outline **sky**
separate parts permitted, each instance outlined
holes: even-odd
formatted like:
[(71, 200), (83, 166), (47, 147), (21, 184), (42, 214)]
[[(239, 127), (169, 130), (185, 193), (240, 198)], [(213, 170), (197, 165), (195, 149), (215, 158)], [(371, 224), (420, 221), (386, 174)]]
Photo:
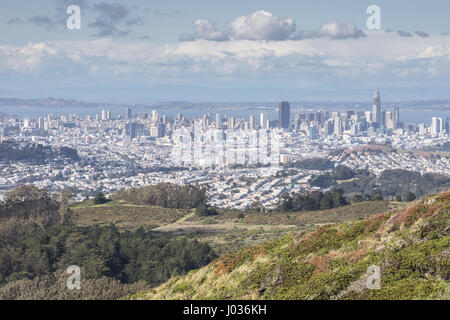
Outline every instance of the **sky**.
[[(450, 2), (442, 0), (426, 1), (409, 1), (321, 0), (309, 1), (227, 0), (155, 1), (133, 0), (123, 1), (89, 0), (1, 0), (0, 8), (0, 97), (14, 97), (39, 98), (49, 96), (94, 101), (149, 103), (156, 101), (277, 101), (281, 100), (354, 101), (369, 100), (375, 90), (381, 90), (384, 98), (389, 100), (450, 99), (450, 22), (448, 18)], [(65, 12), (71, 4), (80, 7), (80, 29), (68, 30), (66, 22), (70, 15)], [(369, 30), (366, 23), (370, 15), (365, 11), (371, 4), (380, 7), (380, 29)]]

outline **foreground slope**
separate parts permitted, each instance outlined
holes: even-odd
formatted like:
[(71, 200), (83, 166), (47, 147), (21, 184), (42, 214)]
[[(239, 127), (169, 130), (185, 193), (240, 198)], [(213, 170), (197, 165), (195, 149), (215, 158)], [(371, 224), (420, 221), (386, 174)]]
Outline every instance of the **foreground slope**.
[[(222, 256), (202, 269), (192, 271), (187, 275), (173, 278), (166, 283), (150, 291), (142, 291), (128, 298), (135, 299), (450, 299), (450, 190), (439, 195), (426, 198), (403, 210), (377, 215), (362, 221), (324, 226), (310, 233), (293, 234), (268, 243), (239, 250)], [(368, 266), (379, 266), (381, 273), (380, 289), (367, 289)]]

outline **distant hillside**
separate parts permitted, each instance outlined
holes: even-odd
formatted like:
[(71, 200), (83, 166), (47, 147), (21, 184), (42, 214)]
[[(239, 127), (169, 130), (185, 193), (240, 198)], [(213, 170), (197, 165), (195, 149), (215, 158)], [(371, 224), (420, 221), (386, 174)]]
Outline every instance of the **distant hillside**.
[[(242, 249), (222, 256), (205, 267), (182, 276), (174, 277), (166, 283), (150, 291), (142, 291), (130, 297), (132, 299), (450, 299), (450, 190), (437, 196), (432, 196), (416, 202), (408, 208), (373, 216), (365, 220), (324, 226), (312, 232), (293, 234), (271, 242)], [(367, 268), (374, 265), (380, 267), (381, 275), (380, 289), (368, 289), (366, 282), (370, 276)]]

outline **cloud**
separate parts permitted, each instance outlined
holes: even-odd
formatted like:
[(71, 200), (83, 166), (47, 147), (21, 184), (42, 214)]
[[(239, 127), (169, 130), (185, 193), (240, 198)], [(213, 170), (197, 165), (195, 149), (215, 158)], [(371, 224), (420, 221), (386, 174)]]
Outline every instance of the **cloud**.
[(228, 24), (234, 39), (243, 40), (273, 40), (277, 41), (289, 39), (290, 35), (295, 31), (295, 22), (292, 18), (285, 19), (274, 16), (269, 12), (261, 10), (249, 15), (243, 15), (238, 17), (233, 21)]
[(429, 34), (425, 32), (421, 31), (415, 31), (414, 33), (418, 36), (424, 38), (428, 38), (429, 36)]
[(450, 37), (436, 36), (427, 38), (413, 37), (400, 38), (395, 34), (382, 31), (375, 31), (358, 40), (359, 44), (355, 46), (353, 38), (331, 41), (327, 37), (304, 39), (305, 40), (267, 41), (240, 40), (219, 42), (202, 39), (192, 42), (186, 42), (158, 44), (146, 41), (125, 43), (104, 38), (92, 41), (74, 41), (37, 43), (24, 46), (0, 46), (0, 75), (6, 77), (12, 74), (31, 75), (35, 78), (44, 77), (57, 79), (76, 76), (81, 79), (120, 77), (131, 79), (222, 79), (252, 79), (252, 81), (271, 81), (268, 79), (288, 79), (311, 82), (323, 80), (340, 82), (353, 80), (357, 82), (408, 79), (422, 81), (431, 77), (445, 81), (450, 78)]
[(332, 39), (342, 39), (355, 38), (364, 37), (365, 35), (361, 30), (357, 29), (353, 23), (349, 22), (345, 23), (346, 22), (329, 22), (322, 25), (318, 32), (320, 37), (328, 37)]
[(18, 18), (13, 18), (7, 21), (7, 25), (21, 25), (25, 23), (22, 19)]
[(57, 26), (57, 22), (48, 15), (34, 15), (28, 19), (28, 21), (36, 26), (40, 27), (44, 27), (50, 29), (51, 29)]
[(195, 22), (196, 36), (197, 39), (202, 39), (214, 41), (224, 41), (229, 40), (228, 34), (224, 31), (217, 30), (214, 24), (209, 21), (205, 19), (200, 19)]
[(194, 25), (195, 29), (195, 35), (185, 33), (179, 36), (179, 41), (193, 41), (197, 39), (202, 39), (212, 41), (226, 41), (230, 40), (227, 32), (223, 31), (217, 29), (214, 23), (206, 19), (200, 19), (195, 21)]
[(183, 42), (184, 41), (195, 41), (196, 38), (195, 35), (184, 33), (179, 36), (179, 41)]
[(116, 3), (100, 3), (94, 5), (93, 9), (99, 13), (97, 20), (89, 24), (89, 27), (96, 29), (97, 33), (92, 36), (101, 37), (113, 36), (116, 37), (123, 37), (129, 34), (131, 30), (120, 30), (119, 25), (123, 22), (129, 17), (130, 11), (126, 6)]
[(329, 22), (324, 24), (317, 30), (303, 30), (296, 33), (296, 25), (294, 20), (290, 18), (283, 18), (277, 17), (267, 11), (261, 10), (248, 15), (241, 15), (228, 24), (229, 32), (218, 30), (215, 24), (206, 19), (199, 19), (194, 24), (195, 30), (195, 34), (185, 33), (179, 36), (179, 41), (193, 41), (200, 39), (215, 41), (239, 40), (266, 41), (276, 41), (299, 40), (319, 38), (340, 39), (356, 39), (367, 36), (351, 22)]
[(399, 30), (398, 29), (397, 34), (401, 37), (411, 37), (414, 35), (409, 32), (407, 32)]

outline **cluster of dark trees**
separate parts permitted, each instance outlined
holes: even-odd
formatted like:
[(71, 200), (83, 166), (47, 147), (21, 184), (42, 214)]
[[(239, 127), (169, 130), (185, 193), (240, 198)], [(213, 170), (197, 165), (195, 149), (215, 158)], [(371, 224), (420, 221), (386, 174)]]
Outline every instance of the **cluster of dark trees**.
[(53, 160), (59, 157), (72, 160), (73, 161), (79, 161), (80, 157), (75, 149), (67, 147), (55, 148), (48, 146), (44, 146), (40, 144), (26, 143), (21, 143), (11, 140), (0, 142), (0, 161), (26, 161), (34, 163), (41, 163), (47, 160)]
[(0, 205), (0, 296), (11, 297), (12, 288), (30, 288), (46, 279), (49, 287), (54, 288), (59, 286), (55, 281), (61, 277), (55, 276), (65, 271), (69, 265), (78, 265), (82, 271), (82, 280), (90, 279), (93, 287), (96, 279), (105, 286), (107, 279), (114, 279), (117, 294), (124, 293), (119, 288), (121, 284), (131, 284), (143, 281), (148, 287), (162, 283), (171, 277), (205, 265), (216, 257), (215, 253), (207, 244), (184, 238), (170, 238), (154, 232), (142, 230), (119, 232), (114, 225), (81, 227), (75, 226), (73, 213), (61, 203), (62, 197), (53, 197), (45, 191), (32, 187), (22, 187), (11, 191)]
[(146, 204), (170, 208), (180, 208), (189, 209), (196, 208), (201, 204), (207, 202), (207, 190), (205, 186), (193, 185), (185, 185), (181, 186), (169, 183), (161, 183), (156, 185), (152, 185), (140, 188), (123, 189), (118, 191), (112, 196), (112, 200), (124, 200), (131, 203), (140, 204)]
[(296, 161), (289, 164), (288, 163), (288, 167), (293, 168), (308, 170), (329, 170), (333, 168), (334, 166), (334, 162), (330, 160), (323, 158), (311, 158), (309, 159), (305, 159)]
[(207, 204), (202, 203), (195, 209), (195, 213), (200, 216), (209, 216), (218, 215), (218, 213), (217, 209)]
[(309, 181), (311, 186), (315, 186), (323, 188), (335, 187), (343, 190), (345, 194), (350, 196), (358, 194), (374, 196), (378, 192), (384, 197), (396, 197), (406, 199), (409, 193), (413, 194), (417, 197), (421, 197), (432, 193), (436, 193), (450, 188), (450, 177), (445, 175), (432, 173), (422, 174), (417, 172), (399, 169), (383, 171), (378, 177), (366, 170), (353, 170), (345, 166), (339, 165), (330, 172), (315, 176)]
[(285, 212), (292, 211), (310, 211), (330, 209), (348, 205), (349, 203), (345, 197), (342, 189), (336, 189), (332, 191), (325, 193), (318, 191), (309, 192), (301, 193), (296, 193), (292, 195), (288, 194), (282, 196), (276, 207), (277, 211)]

